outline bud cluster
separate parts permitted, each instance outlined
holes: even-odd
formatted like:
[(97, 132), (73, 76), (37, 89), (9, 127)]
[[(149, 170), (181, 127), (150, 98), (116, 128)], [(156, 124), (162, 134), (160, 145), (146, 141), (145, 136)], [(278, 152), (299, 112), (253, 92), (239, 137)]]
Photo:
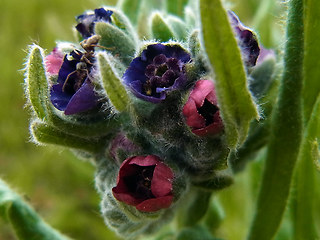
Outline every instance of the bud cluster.
[[(216, 91), (214, 78), (195, 26), (183, 27), (186, 23), (172, 15), (165, 18), (159, 13), (151, 14), (150, 39), (140, 40), (137, 33), (127, 17), (119, 10), (107, 7), (103, 7), (84, 13), (76, 18), (79, 43), (59, 42), (52, 52), (46, 55), (40, 47), (35, 45), (31, 47), (26, 76), (26, 94), (34, 115), (30, 127), (34, 141), (41, 144), (56, 144), (72, 149), (83, 157), (92, 160), (97, 167), (96, 178), (96, 187), (102, 198), (101, 211), (107, 225), (124, 237), (135, 237), (142, 234), (152, 233), (174, 216), (181, 202), (188, 201), (187, 196), (190, 190), (195, 188), (210, 192), (226, 187), (232, 183), (231, 175), (227, 174), (228, 158), (230, 151), (225, 135), (224, 121), (221, 116), (219, 100)], [(243, 26), (234, 13), (229, 12), (230, 23), (234, 31), (248, 75), (254, 70), (260, 51), (256, 36), (252, 31)], [(258, 89), (265, 92), (270, 83), (262, 87), (258, 84)], [(252, 86), (256, 86), (257, 82), (252, 78)]]

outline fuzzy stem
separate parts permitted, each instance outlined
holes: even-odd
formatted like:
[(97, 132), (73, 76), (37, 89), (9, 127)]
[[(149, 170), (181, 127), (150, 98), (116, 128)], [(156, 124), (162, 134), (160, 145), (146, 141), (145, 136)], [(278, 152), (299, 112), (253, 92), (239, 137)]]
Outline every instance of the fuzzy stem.
[(256, 213), (250, 231), (248, 239), (253, 240), (253, 239), (266, 240), (272, 239), (279, 227), (287, 202), (294, 168), (298, 155), (301, 140), (302, 130), (301, 100), (303, 55), (304, 45), (303, 28), (303, 0), (291, 0), (289, 3), (289, 10), (287, 30), (287, 40), (284, 59), (284, 72), (280, 87), (278, 102), (272, 120), (271, 133), (267, 157), (261, 186), (257, 204)]

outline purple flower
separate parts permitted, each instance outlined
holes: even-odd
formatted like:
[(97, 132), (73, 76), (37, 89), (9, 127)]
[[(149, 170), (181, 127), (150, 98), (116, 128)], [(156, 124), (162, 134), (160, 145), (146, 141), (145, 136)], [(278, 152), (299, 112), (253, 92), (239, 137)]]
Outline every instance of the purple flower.
[(122, 163), (117, 180), (117, 186), (112, 189), (113, 194), (116, 199), (129, 205), (135, 206), (139, 210), (145, 212), (154, 212), (165, 208), (169, 208), (173, 200), (172, 185), (174, 175), (172, 170), (162, 162), (160, 158), (154, 155), (149, 155), (147, 156), (136, 156), (128, 158)]
[(136, 58), (131, 62), (129, 67), (124, 74), (123, 78), (126, 85), (129, 86), (133, 94), (140, 99), (154, 103), (158, 103), (164, 100), (168, 92), (182, 88), (185, 86), (187, 79), (186, 80), (185, 64), (190, 61), (190, 55), (178, 45), (168, 44), (169, 45), (157, 44), (148, 45), (147, 49), (143, 50), (140, 56)]
[(78, 25), (77, 23), (76, 28), (82, 36), (84, 38), (88, 38), (93, 35), (94, 35), (94, 26), (96, 22), (106, 22), (110, 23), (111, 21), (111, 16), (114, 12), (110, 10), (105, 10), (104, 8), (94, 9), (94, 13), (85, 13), (81, 15), (77, 16), (76, 21), (77, 19)]
[[(62, 111), (67, 115), (75, 114), (89, 110), (93, 108), (97, 105), (98, 101), (98, 97), (94, 91), (94, 86), (91, 79), (91, 73), (93, 65), (94, 59), (93, 57), (85, 56), (81, 51), (75, 50), (65, 56), (62, 64), (58, 74), (57, 84), (53, 85), (50, 90), (50, 98), (53, 105), (58, 109)], [(85, 58), (87, 60), (82, 60)]]
[(246, 65), (251, 67), (255, 65), (260, 52), (260, 50), (256, 35), (249, 29), (242, 24), (239, 19), (232, 11), (228, 11), (229, 18), (234, 31), (237, 37), (244, 60)]
[(200, 80), (196, 82), (194, 89), (191, 92), (188, 100), (183, 108), (183, 114), (186, 119), (187, 125), (192, 128), (192, 132), (197, 135), (201, 136), (214, 135), (220, 133), (223, 129), (223, 124), (219, 113), (219, 109), (217, 105), (217, 101), (213, 82), (209, 80)]

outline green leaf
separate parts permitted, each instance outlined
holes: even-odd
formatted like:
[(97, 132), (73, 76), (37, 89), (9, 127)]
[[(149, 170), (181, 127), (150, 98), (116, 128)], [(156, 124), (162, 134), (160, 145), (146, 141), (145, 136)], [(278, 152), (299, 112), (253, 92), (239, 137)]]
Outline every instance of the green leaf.
[(108, 56), (109, 55), (107, 55), (103, 53), (99, 53), (98, 55), (98, 59), (100, 71), (101, 72), (102, 84), (106, 92), (109, 99), (115, 108), (120, 112), (125, 111), (129, 105), (129, 98), (127, 92), (120, 79), (115, 72), (115, 71)]
[(305, 43), (304, 66), (304, 81), (303, 90), (304, 122), (306, 123), (309, 119), (311, 114), (318, 95), (320, 91), (320, 83), (319, 79), (320, 73), (320, 69), (318, 66), (320, 51), (319, 38), (320, 40), (320, 31), (317, 30), (320, 29), (320, 22), (319, 18), (320, 6), (319, 1), (315, 0), (305, 0), (306, 7), (305, 10)]
[(284, 70), (279, 90), (278, 103), (273, 112), (268, 149), (264, 171), (256, 208), (256, 213), (253, 220), (248, 239), (253, 240), (257, 239), (262, 240), (268, 240), (273, 238), (279, 227), (287, 202), (290, 190), (291, 181), (296, 161), (298, 156), (302, 132), (302, 118), (301, 101), (302, 89), (303, 49), (304, 45), (303, 32), (303, 0), (290, 0), (289, 7), (286, 43), (284, 59)]
[(20, 196), (19, 196), (9, 188), (5, 182), (0, 179), (0, 215), (9, 221), (13, 227), (17, 235), (20, 240), (66, 240), (70, 239), (64, 236), (44, 222), (31, 207), (22, 200)]
[(316, 232), (316, 228), (314, 220), (314, 213), (316, 212), (315, 205), (315, 194), (314, 190), (316, 186), (315, 181), (315, 175), (314, 162), (318, 161), (318, 144), (316, 140), (319, 135), (320, 125), (320, 95), (319, 95), (312, 112), (310, 120), (308, 123), (304, 137), (302, 141), (297, 164), (295, 179), (295, 192), (293, 202), (294, 237), (298, 240), (301, 239), (317, 239), (318, 237)]
[(118, 7), (123, 10), (123, 11), (129, 18), (132, 22), (134, 24), (136, 24), (138, 20), (139, 13), (140, 7), (142, 1), (140, 0), (120, 0), (118, 3)]
[(101, 40), (99, 41), (99, 45), (101, 45), (107, 48), (108, 52), (112, 53), (115, 57), (119, 58), (121, 62), (128, 66), (134, 56), (136, 48), (136, 44), (134, 39), (128, 35), (123, 31), (117, 27), (111, 24), (104, 22), (97, 22), (95, 25), (95, 32), (96, 34), (101, 36)]
[(206, 51), (215, 74), (215, 82), (221, 116), (224, 122), (227, 139), (230, 147), (234, 148), (237, 144), (241, 144), (246, 138), (250, 123), (253, 118), (258, 118), (257, 110), (255, 105), (248, 90), (246, 75), (239, 48), (228, 20), (227, 13), (223, 8), (220, 0), (200, 0), (200, 6), (202, 25), (202, 35)]
[[(128, 15), (127, 16), (125, 15), (120, 11), (116, 9), (112, 9), (113, 13), (111, 16), (112, 20), (112, 24), (116, 25), (117, 27), (123, 31), (131, 38), (136, 42), (137, 40), (137, 36), (135, 30), (130, 21), (127, 17)], [(132, 11), (132, 7), (131, 5), (131, 9)], [(131, 0), (130, 2), (132, 2)]]
[(311, 148), (312, 154), (312, 158), (315, 166), (318, 171), (320, 171), (320, 161), (319, 163), (320, 156), (319, 149), (319, 145), (318, 141), (314, 141), (312, 144), (312, 150)]
[(39, 143), (52, 144), (58, 145), (84, 151), (91, 153), (97, 153), (101, 151), (105, 145), (105, 141), (103, 141), (103, 138), (82, 138), (69, 134), (43, 122), (39, 121), (35, 121), (30, 124), (30, 130), (35, 141)]
[(158, 13), (154, 13), (151, 17), (151, 29), (153, 37), (154, 38), (159, 41), (162, 42), (166, 42), (170, 40), (170, 39), (174, 39), (174, 35), (173, 31), (170, 27), (165, 21), (159, 13), (157, 12)]
[(185, 6), (187, 5), (189, 0), (167, 0), (167, 11), (172, 14), (181, 17), (183, 17), (184, 11)]
[(25, 80), (26, 86), (26, 94), (29, 99), (33, 109), (38, 117), (41, 119), (44, 119), (46, 115), (46, 102), (48, 98), (48, 83), (46, 78), (44, 62), (44, 54), (42, 49), (38, 45), (34, 45), (30, 47), (30, 51), (28, 59), (26, 66), (26, 76)]
[(188, 29), (189, 26), (179, 18), (172, 16), (170, 16), (166, 18), (166, 19), (174, 34), (175, 38), (176, 39), (181, 41), (185, 41), (187, 37)]

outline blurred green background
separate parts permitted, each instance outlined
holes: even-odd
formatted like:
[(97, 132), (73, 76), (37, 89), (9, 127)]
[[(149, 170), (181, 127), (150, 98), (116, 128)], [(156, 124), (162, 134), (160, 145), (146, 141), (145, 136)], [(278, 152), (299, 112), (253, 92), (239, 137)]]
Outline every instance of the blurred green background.
[[(94, 168), (90, 163), (79, 160), (71, 152), (55, 146), (44, 147), (31, 144), (28, 130), (28, 126), (30, 114), (24, 107), (25, 101), (23, 90), (23, 65), (26, 54), (27, 46), (35, 42), (49, 52), (54, 48), (56, 40), (74, 41), (72, 28), (75, 24), (75, 17), (87, 9), (93, 9), (103, 5), (114, 5), (116, 0), (105, 1), (95, 0), (2, 0), (1, 4), (0, 27), (0, 69), (1, 75), (0, 104), (0, 177), (6, 181), (15, 189), (33, 206), (45, 220), (65, 234), (75, 239), (110, 239), (118, 239), (105, 225), (99, 214), (99, 197), (94, 188)], [(219, 236), (228, 239), (243, 239), (248, 229), (251, 217), (261, 170), (261, 164), (258, 160), (248, 168), (246, 172), (237, 176), (235, 185), (221, 193), (219, 198), (220, 204), (224, 206), (226, 220), (218, 231)], [(268, 47), (277, 46), (282, 37), (281, 28), (281, 7), (273, 5), (277, 1), (232, 0), (229, 5), (239, 16), (246, 25), (253, 27), (258, 31), (263, 44)], [(15, 239), (13, 232), (9, 225), (0, 218), (0, 240), (6, 240)], [(256, 13), (270, 10), (266, 15)], [(258, 4), (265, 4), (264, 9)]]

